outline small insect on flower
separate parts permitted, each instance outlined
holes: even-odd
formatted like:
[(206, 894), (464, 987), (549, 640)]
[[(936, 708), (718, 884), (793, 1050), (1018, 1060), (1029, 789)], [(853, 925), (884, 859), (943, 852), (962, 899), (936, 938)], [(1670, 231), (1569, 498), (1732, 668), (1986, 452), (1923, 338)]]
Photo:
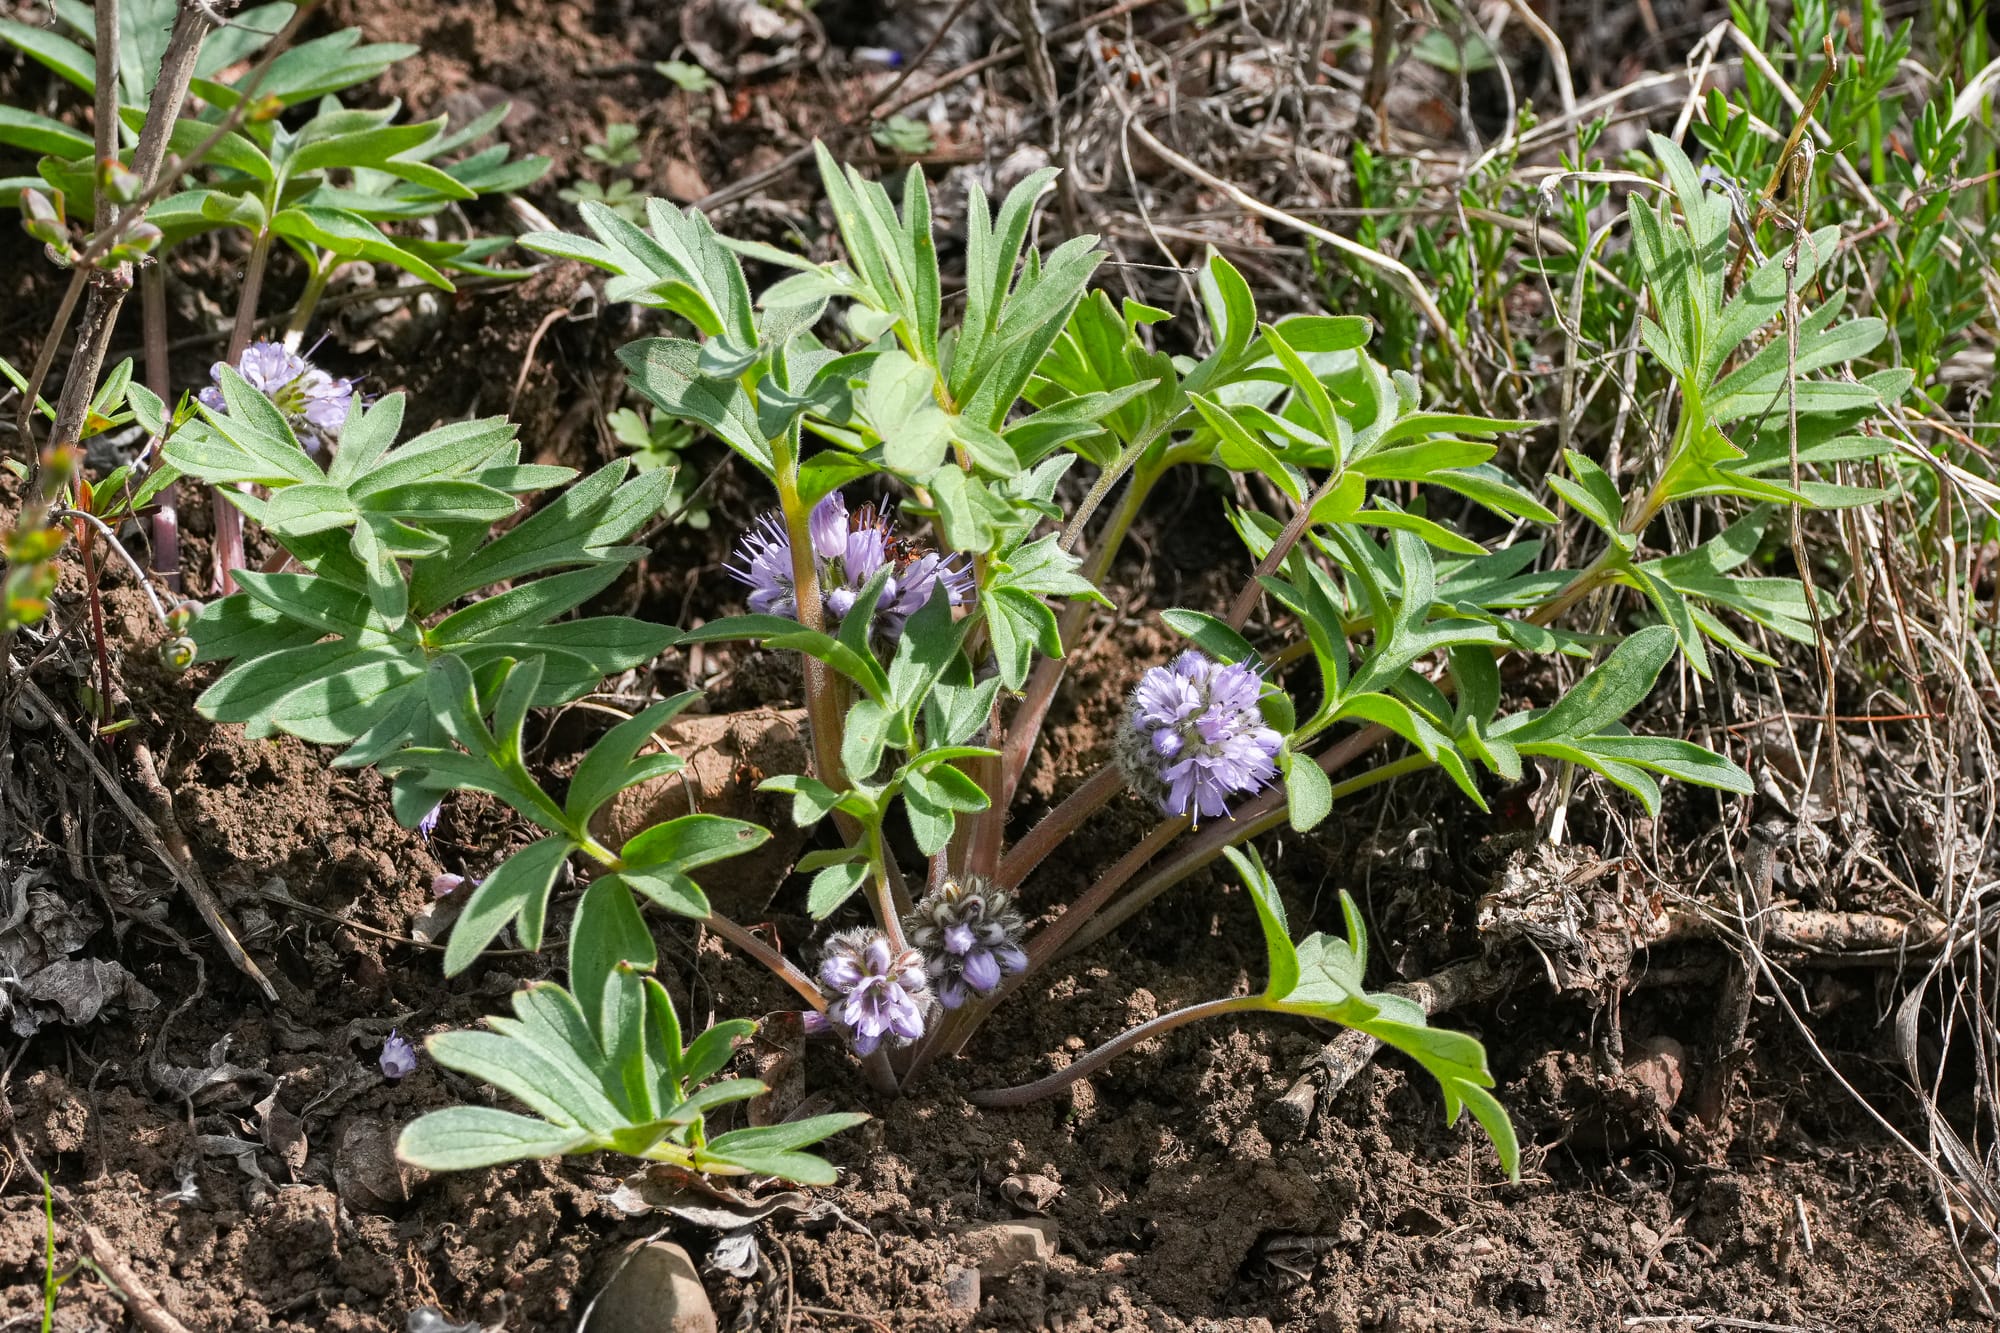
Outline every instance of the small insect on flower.
[(384, 1077), (391, 1080), (399, 1080), (415, 1072), (417, 1065), (417, 1056), (413, 1045), (393, 1028), (382, 1048), (379, 1059), (379, 1067)]
[(1024, 972), (1029, 958), (1020, 946), (1025, 924), (1009, 893), (970, 875), (961, 880), (949, 880), (918, 902), (907, 924), (911, 944), (926, 956), (926, 969), (942, 1006), (957, 1010), (972, 993), (984, 999), (998, 989), (1005, 975)]
[(1169, 814), (1201, 818), (1227, 815), (1229, 798), (1256, 792), (1274, 780), (1282, 737), (1266, 723), (1257, 705), (1263, 681), (1250, 666), (1218, 663), (1197, 650), (1187, 650), (1166, 667), (1154, 667), (1145, 672), (1131, 696), (1126, 727), (1119, 732), (1118, 759), (1130, 785)]
[(827, 1018), (848, 1038), (858, 1055), (872, 1053), (886, 1038), (893, 1045), (905, 1045), (921, 1036), (933, 1001), (922, 955), (916, 949), (895, 950), (885, 933), (864, 927), (836, 934), (828, 940), (819, 978), (832, 994)]
[[(952, 606), (969, 603), (974, 585), (963, 555), (941, 556), (916, 540), (891, 534), (891, 511), (867, 504), (850, 514), (842, 497), (834, 492), (817, 504), (807, 520), (829, 631), (852, 609), (864, 588), (885, 566), (891, 570), (874, 612), (874, 630), (882, 639), (896, 639), (910, 616), (927, 604), (941, 584)], [(764, 514), (739, 542), (728, 573), (751, 589), (748, 600), (751, 611), (797, 619), (791, 543), (781, 515), (774, 511)]]
[[(277, 342), (261, 341), (246, 347), (235, 368), (248, 384), (269, 398), (287, 417), (308, 453), (316, 453), (323, 444), (338, 438), (355, 398), (353, 380), (334, 378)], [(210, 371), (214, 385), (203, 389), (196, 395), (201, 403), (215, 412), (226, 412), (226, 404), (220, 387), (226, 362), (215, 362)]]

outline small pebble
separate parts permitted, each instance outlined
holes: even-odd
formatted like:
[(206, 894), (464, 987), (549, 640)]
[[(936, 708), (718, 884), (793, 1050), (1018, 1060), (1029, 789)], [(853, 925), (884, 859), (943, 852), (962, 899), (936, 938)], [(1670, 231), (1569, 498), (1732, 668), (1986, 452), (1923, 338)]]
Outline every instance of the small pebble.
[(983, 1279), (999, 1279), (1025, 1267), (1045, 1265), (1058, 1248), (1058, 1224), (1045, 1218), (1025, 1221), (983, 1225), (967, 1231), (961, 1235), (961, 1249), (976, 1265)]
[(981, 1302), (980, 1272), (974, 1268), (959, 1267), (948, 1270), (945, 1276), (945, 1286), (948, 1305), (952, 1310), (962, 1312), (974, 1312), (979, 1309)]

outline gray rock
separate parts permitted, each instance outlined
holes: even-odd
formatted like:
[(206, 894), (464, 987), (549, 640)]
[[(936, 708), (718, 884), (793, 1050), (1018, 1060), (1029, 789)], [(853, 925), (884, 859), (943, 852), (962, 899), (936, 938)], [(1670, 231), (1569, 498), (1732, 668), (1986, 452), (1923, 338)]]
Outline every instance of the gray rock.
[(679, 1245), (655, 1240), (641, 1247), (624, 1261), (587, 1311), (578, 1333), (717, 1333), (717, 1319), (690, 1256)]
[(945, 1286), (948, 1305), (953, 1311), (969, 1313), (977, 1311), (981, 1303), (980, 1275), (977, 1269), (960, 1267), (948, 1270), (945, 1276)]

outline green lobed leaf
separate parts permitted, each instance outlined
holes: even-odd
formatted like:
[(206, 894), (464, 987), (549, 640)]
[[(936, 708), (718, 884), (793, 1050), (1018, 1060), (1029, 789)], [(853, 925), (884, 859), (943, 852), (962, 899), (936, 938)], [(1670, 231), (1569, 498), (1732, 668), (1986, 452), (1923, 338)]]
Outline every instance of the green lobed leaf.
[(1659, 673), (1675, 651), (1677, 641), (1673, 629), (1661, 625), (1648, 627), (1628, 637), (1553, 706), (1530, 715), (1506, 732), (1516, 742), (1594, 736), (1619, 720), (1649, 694)]
[(577, 844), (565, 837), (553, 836), (541, 839), (506, 859), (474, 890), (453, 926), (444, 961), (445, 974), (452, 977), (465, 970), (510, 923), (518, 922), (518, 932), (525, 947), (539, 949), (548, 900), (557, 874)]
[(822, 868), (814, 877), (810, 885), (807, 904), (809, 913), (814, 919), (824, 919), (846, 902), (866, 881), (869, 871), (869, 865), (863, 861), (846, 861)]

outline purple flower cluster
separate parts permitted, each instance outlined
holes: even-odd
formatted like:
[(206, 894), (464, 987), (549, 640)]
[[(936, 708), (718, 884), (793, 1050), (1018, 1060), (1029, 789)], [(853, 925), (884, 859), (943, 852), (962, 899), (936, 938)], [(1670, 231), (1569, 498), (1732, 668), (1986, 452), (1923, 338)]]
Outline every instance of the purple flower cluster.
[[(316, 453), (324, 442), (338, 438), (355, 398), (353, 380), (335, 379), (281, 344), (262, 340), (244, 349), (235, 368), (248, 384), (271, 400), (287, 417), (308, 453)], [(202, 404), (219, 413), (227, 410), (220, 387), (226, 362), (216, 362), (210, 369), (214, 386), (202, 389), (197, 396)]]
[(1255, 792), (1273, 781), (1282, 737), (1266, 723), (1257, 705), (1263, 683), (1253, 668), (1240, 664), (1220, 664), (1199, 651), (1187, 650), (1168, 667), (1151, 667), (1143, 676), (1129, 699), (1128, 726), (1119, 734), (1118, 757), (1130, 784), (1169, 815), (1189, 815), (1196, 819), (1227, 815), (1230, 797)]
[(1025, 971), (1029, 958), (1020, 946), (1025, 923), (1010, 894), (970, 875), (963, 880), (948, 880), (918, 903), (908, 925), (912, 945), (926, 955), (928, 975), (944, 1008), (955, 1009), (965, 1003), (969, 992), (983, 998), (997, 990), (1004, 976)]
[(828, 940), (819, 978), (832, 994), (827, 1017), (848, 1037), (858, 1055), (869, 1055), (887, 1038), (892, 1045), (906, 1044), (921, 1036), (932, 1004), (923, 957), (914, 948), (897, 952), (885, 933), (868, 927), (838, 933)]
[[(897, 638), (908, 618), (927, 603), (941, 584), (952, 606), (967, 604), (973, 595), (972, 578), (962, 555), (943, 557), (891, 532), (891, 512), (867, 504), (850, 514), (843, 497), (834, 492), (813, 509), (808, 523), (828, 629), (832, 629), (853, 607), (864, 587), (887, 565), (892, 569), (874, 612), (874, 631), (885, 639)], [(748, 599), (751, 611), (797, 619), (791, 544), (782, 516), (775, 511), (764, 514), (739, 542), (729, 573), (752, 590)]]

